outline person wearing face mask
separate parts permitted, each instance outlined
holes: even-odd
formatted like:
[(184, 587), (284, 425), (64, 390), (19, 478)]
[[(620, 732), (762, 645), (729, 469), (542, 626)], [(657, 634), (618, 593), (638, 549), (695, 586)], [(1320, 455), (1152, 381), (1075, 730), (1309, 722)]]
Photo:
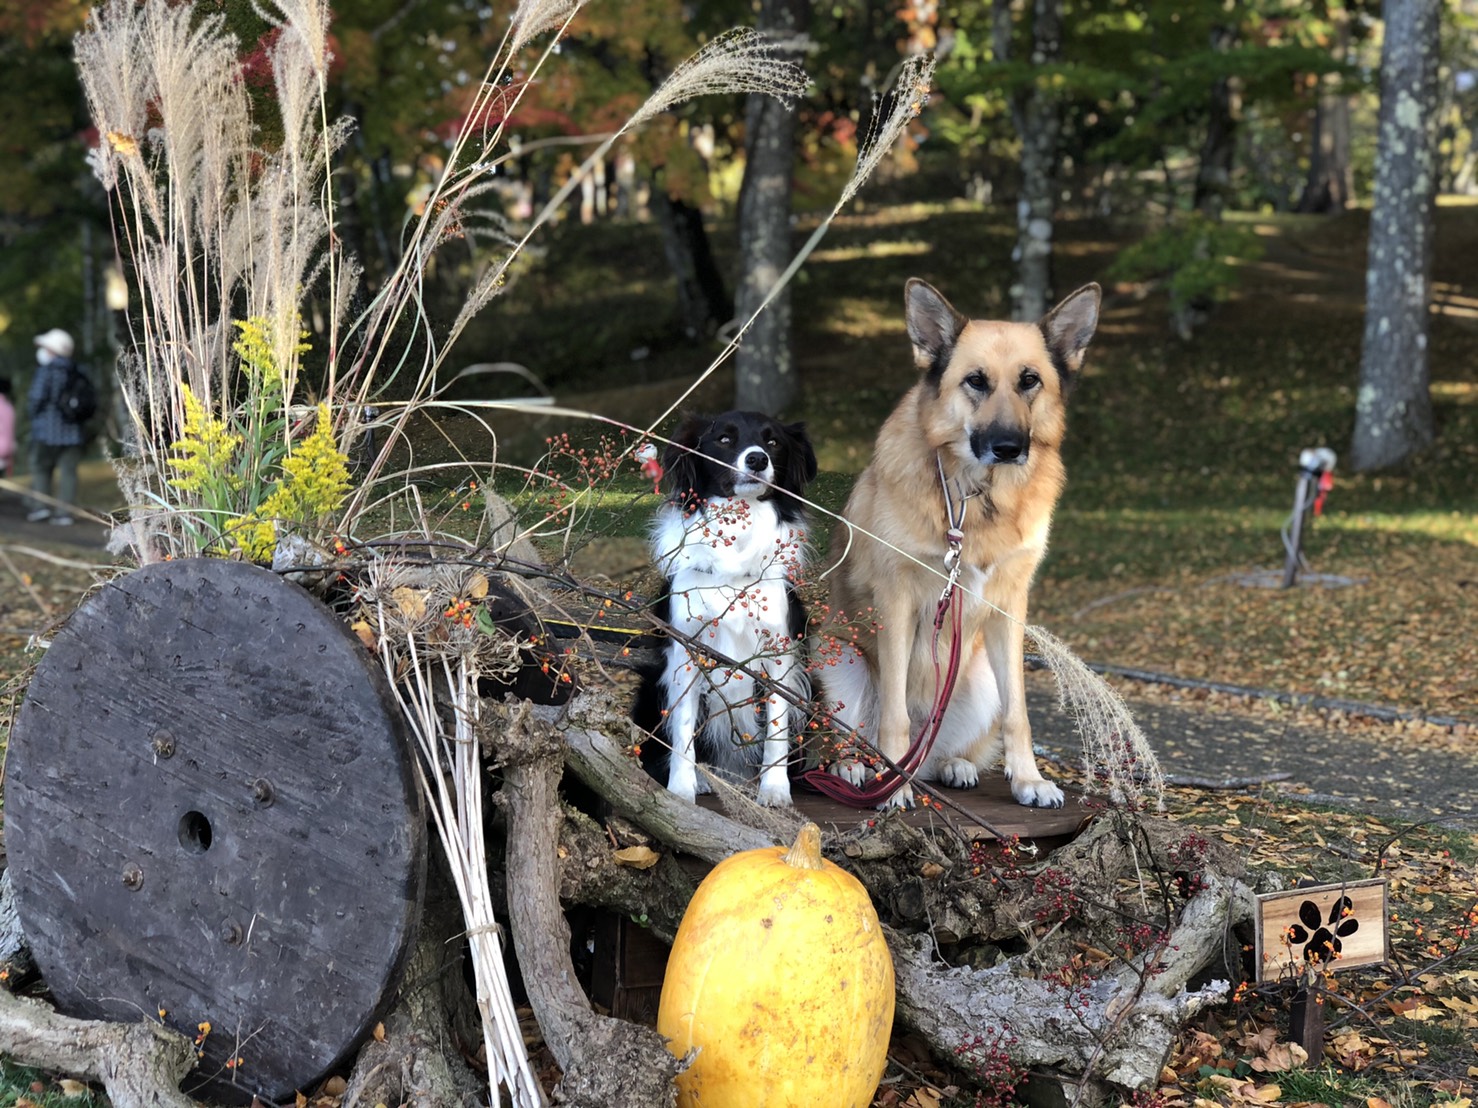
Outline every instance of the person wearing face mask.
[[(89, 410), (80, 418), (74, 398), (78, 391), (77, 378), (84, 376), (72, 359), (75, 345), (70, 334), (60, 329), (53, 329), (34, 338), (38, 368), (27, 395), (30, 421), (30, 455), (33, 491), (49, 499), (37, 500), (27, 519), (34, 522), (45, 520), (58, 525), (69, 525), (74, 521), (65, 507), (76, 503), (78, 480), (78, 466), (86, 440), (85, 420), (92, 414)], [(54, 474), (56, 478), (55, 499), (65, 505), (58, 508), (52, 500)]]

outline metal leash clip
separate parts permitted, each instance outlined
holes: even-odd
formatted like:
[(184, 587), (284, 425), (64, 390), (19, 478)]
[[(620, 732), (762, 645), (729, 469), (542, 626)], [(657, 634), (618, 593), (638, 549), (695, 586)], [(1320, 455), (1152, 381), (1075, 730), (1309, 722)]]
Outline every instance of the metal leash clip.
[(964, 532), (957, 527), (950, 527), (946, 533), (946, 539), (948, 546), (943, 559), (945, 570), (954, 570), (961, 557)]

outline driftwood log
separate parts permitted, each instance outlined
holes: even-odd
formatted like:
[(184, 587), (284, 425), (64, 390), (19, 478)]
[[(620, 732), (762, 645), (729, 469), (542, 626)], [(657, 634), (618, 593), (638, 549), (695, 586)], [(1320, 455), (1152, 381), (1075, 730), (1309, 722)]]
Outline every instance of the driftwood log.
[(193, 1108), (195, 1102), (178, 1090), (180, 1082), (196, 1065), (196, 1052), (193, 1043), (183, 1035), (152, 1021), (125, 1023), (83, 1020), (61, 1015), (41, 1001), (19, 998), (0, 988), (0, 1054), (24, 1065), (101, 1082), (115, 1108)]
[(1251, 910), (1240, 887), (1229, 879), (1215, 878), (1189, 904), (1161, 963), (1132, 965), (1076, 986), (1020, 974), (1009, 962), (985, 969), (951, 968), (939, 963), (931, 937), (887, 930), (897, 975), (898, 1018), (920, 1032), (939, 1056), (967, 1061), (979, 1044), (1009, 1044), (1008, 1053), (1018, 1067), (1052, 1067), (1091, 1086), (1104, 1082), (1129, 1088), (1143, 1088), (1158, 1077), (1183, 1026), (1203, 1008), (1223, 1002), (1230, 988), (1227, 980), (1214, 980), (1195, 992), (1187, 991), (1188, 982), (1216, 959), (1234, 913)]
[(582, 1108), (659, 1108), (677, 1103), (673, 1079), (681, 1067), (665, 1046), (665, 1040), (647, 1027), (596, 1014), (578, 985), (570, 955), (570, 932), (559, 900), (560, 783), (565, 762), (560, 733), (549, 723), (535, 719), (526, 701), (517, 711), (507, 714), (489, 744), (489, 757), (501, 759), (505, 780), (499, 796), (509, 811), (506, 848), (509, 917), (520, 970), (546, 1042), (564, 1073), (554, 1093), (557, 1101)]
[[(988, 969), (952, 968), (937, 959), (938, 935), (888, 930), (898, 972), (898, 1015), (903, 1022), (921, 1033), (941, 1059), (957, 1065), (975, 1044), (999, 1038), (1016, 1066), (1050, 1067), (1087, 1086), (1102, 1082), (1129, 1088), (1144, 1088), (1157, 1079), (1180, 1027), (1203, 1007), (1223, 1001), (1229, 988), (1224, 980), (1188, 992), (1188, 983), (1209, 969), (1236, 966), (1237, 947), (1230, 930), (1251, 915), (1251, 892), (1234, 876), (1235, 861), (1219, 855), (1206, 859), (1201, 888), (1185, 904), (1173, 926), (1141, 957), (1071, 989), (1072, 1011), (1068, 1012), (1069, 989), (1025, 973), (1016, 960)], [(564, 712), (543, 708), (510, 723), (514, 727), (561, 727), (568, 766), (620, 814), (675, 851), (692, 852), (710, 863), (739, 850), (774, 844), (774, 835), (719, 814), (676, 800), (634, 768), (618, 741), (625, 721), (597, 696), (588, 693)], [(681, 916), (681, 885), (643, 871), (592, 862), (602, 846), (574, 815), (564, 821), (566, 868), (561, 885), (585, 903), (643, 906), (653, 929), (666, 936)], [(1106, 819), (1053, 857), (1053, 866), (1099, 876), (1144, 870), (1170, 874), (1185, 865), (1171, 856), (1175, 838), (1185, 832), (1166, 821), (1142, 817), (1119, 824)], [(920, 868), (945, 865), (951, 859), (932, 838), (896, 821), (882, 820), (877, 829), (832, 846), (833, 860), (861, 875), (878, 901), (878, 867), (904, 873), (903, 884), (911, 888)], [(981, 897), (949, 891), (938, 892), (920, 892), (921, 913), (928, 914), (928, 901), (948, 910), (957, 931), (979, 934), (981, 925), (965, 920), (970, 911), (995, 931), (1022, 931), (1032, 914), (1032, 898), (987, 910)], [(1037, 951), (1037, 961), (1051, 961), (1045, 950)]]

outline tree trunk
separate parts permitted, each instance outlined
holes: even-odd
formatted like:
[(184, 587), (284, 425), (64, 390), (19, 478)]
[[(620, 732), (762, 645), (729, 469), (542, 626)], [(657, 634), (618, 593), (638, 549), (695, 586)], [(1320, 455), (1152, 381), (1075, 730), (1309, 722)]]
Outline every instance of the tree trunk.
[(681, 328), (690, 339), (697, 339), (711, 335), (730, 316), (730, 307), (722, 276), (713, 258), (701, 211), (668, 194), (660, 181), (655, 181), (652, 192), (652, 206), (661, 229), (664, 251), (677, 283), (678, 309)]
[[(1201, 151), (1194, 195), (1194, 207), (1213, 220), (1220, 220), (1229, 198), (1236, 143), (1235, 97), (1231, 78), (1223, 75), (1212, 84), (1207, 129)], [(1232, 47), (1236, 32), (1234, 27), (1220, 26), (1212, 29), (1210, 45), (1214, 53), (1224, 54)]]
[[(768, 95), (750, 94), (746, 109), (746, 167), (738, 204), (739, 256), (735, 312), (741, 323), (759, 310), (791, 259), (790, 226), (796, 116), (793, 106)], [(791, 306), (789, 288), (780, 291), (745, 334), (736, 356), (735, 407), (777, 414), (796, 400), (798, 389), (791, 347)], [(797, 41), (810, 24), (810, 0), (761, 0), (759, 28), (782, 39)]]
[[(1309, 174), (1296, 210), (1307, 213), (1331, 213), (1343, 211), (1353, 200), (1353, 184), (1351, 162), (1351, 126), (1349, 97), (1339, 91), (1343, 74), (1325, 74), (1319, 78), (1320, 92), (1312, 115)], [(1350, 34), (1348, 9), (1336, 7), (1329, 12), (1334, 27), (1331, 57), (1342, 65), (1348, 57)]]
[[(1057, 149), (1061, 127), (1060, 108), (1053, 94), (1042, 84), (1036, 82), (1012, 95), (1012, 118), (1022, 145), (1020, 165), (1021, 181), (1017, 209), (1018, 238), (1012, 254), (1018, 268), (1011, 290), (1013, 320), (1036, 320), (1044, 316), (1052, 304), (1053, 290), (1052, 268), (1055, 209)], [(1031, 63), (1035, 67), (1054, 64), (1059, 59), (1061, 43), (1061, 0), (1034, 0)], [(992, 15), (993, 46), (996, 62), (1009, 61), (1011, 52), (1010, 0), (996, 0)]]
[[(356, 166), (350, 164), (343, 166), (333, 174), (333, 183), (337, 191), (334, 210), (334, 233), (341, 242), (342, 252), (368, 265), (364, 234), (364, 223), (360, 207), (359, 180)], [(362, 130), (363, 105), (349, 97), (343, 107), (343, 115), (360, 123), (354, 130), (358, 136)], [(358, 139), (355, 144), (358, 151), (362, 153), (362, 139)]]
[(1435, 432), (1430, 397), (1427, 341), (1436, 167), (1431, 125), (1436, 101), (1440, 6), (1437, 0), (1387, 0), (1381, 68), (1381, 94), (1374, 199), (1368, 244), (1366, 318), (1351, 461), (1358, 472), (1397, 465), (1431, 442)]

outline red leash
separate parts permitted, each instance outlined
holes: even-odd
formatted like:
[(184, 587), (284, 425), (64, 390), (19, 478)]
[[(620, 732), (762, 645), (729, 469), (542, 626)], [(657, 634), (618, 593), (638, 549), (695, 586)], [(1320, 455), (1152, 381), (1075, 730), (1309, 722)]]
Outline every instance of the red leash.
[[(862, 786), (855, 785), (823, 768), (812, 769), (802, 775), (802, 780), (813, 789), (849, 807), (866, 808), (880, 805), (917, 772), (927, 758), (937, 737), (956, 682), (962, 650), (962, 606), (953, 602), (959, 571), (964, 536), (962, 527), (967, 501), (962, 501), (957, 519), (939, 458), (935, 455), (950, 525), (946, 535), (949, 547), (944, 560), (949, 576), (936, 608), (931, 655), (935, 671), (936, 695), (929, 717), (899, 762), (875, 774), (871, 782)], [(941, 680), (938, 644), (947, 613), (951, 615), (953, 639), (945, 672)]]

